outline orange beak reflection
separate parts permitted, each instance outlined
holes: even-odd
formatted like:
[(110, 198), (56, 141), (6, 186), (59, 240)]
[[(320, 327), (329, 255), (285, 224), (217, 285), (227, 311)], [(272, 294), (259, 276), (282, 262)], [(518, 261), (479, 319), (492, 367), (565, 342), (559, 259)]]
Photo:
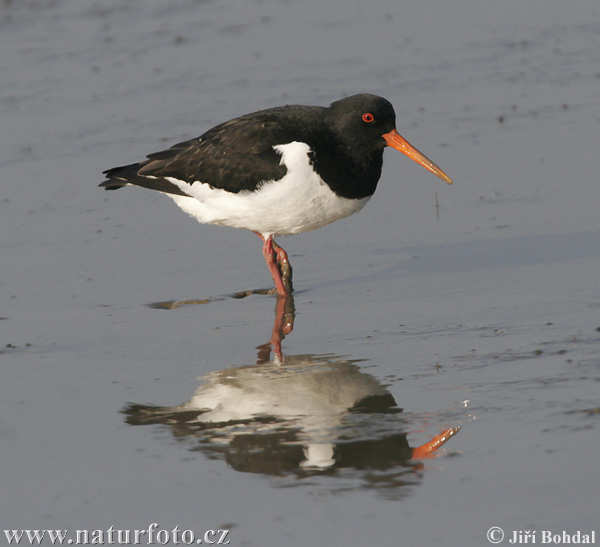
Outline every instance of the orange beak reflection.
[(430, 171), (449, 184), (452, 184), (452, 180), (434, 163), (414, 147), (394, 129), (388, 133), (384, 134), (383, 137), (386, 141), (387, 145), (403, 153)]

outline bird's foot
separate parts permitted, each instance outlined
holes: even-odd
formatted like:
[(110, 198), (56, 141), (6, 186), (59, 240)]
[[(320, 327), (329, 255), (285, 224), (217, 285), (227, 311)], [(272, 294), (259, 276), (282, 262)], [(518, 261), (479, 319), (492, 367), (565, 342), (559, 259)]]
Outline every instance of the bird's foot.
[(273, 248), (276, 254), (277, 260), (277, 265), (279, 269), (281, 275), (281, 279), (285, 289), (288, 295), (291, 295), (293, 291), (292, 272), (292, 267), (288, 257), (287, 252), (283, 248), (273, 241)]

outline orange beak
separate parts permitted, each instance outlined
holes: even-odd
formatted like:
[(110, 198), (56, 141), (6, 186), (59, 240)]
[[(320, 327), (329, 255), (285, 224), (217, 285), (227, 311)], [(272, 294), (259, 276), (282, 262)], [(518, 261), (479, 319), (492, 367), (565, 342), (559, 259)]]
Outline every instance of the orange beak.
[(401, 152), (430, 171), (449, 184), (452, 184), (452, 180), (434, 163), (414, 147), (394, 129), (388, 133), (384, 134), (383, 137), (386, 141), (387, 145)]

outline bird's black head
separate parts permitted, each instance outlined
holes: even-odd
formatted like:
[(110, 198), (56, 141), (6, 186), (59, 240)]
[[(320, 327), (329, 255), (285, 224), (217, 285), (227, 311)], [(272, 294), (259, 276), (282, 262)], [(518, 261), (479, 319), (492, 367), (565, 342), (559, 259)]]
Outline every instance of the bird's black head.
[(447, 183), (452, 184), (452, 180), (436, 165), (407, 141), (395, 129), (395, 113), (391, 104), (384, 98), (368, 94), (359, 94), (336, 101), (329, 107), (327, 122), (334, 133), (345, 148), (348, 155), (357, 159), (376, 158), (377, 164), (381, 164), (382, 151), (385, 146), (389, 146), (403, 153), (436, 175)]
[(396, 119), (394, 109), (390, 102), (379, 96), (368, 94), (358, 94), (337, 101), (331, 104), (327, 111), (326, 122), (331, 129), (347, 147), (361, 150), (363, 154), (373, 150), (383, 150), (387, 143), (383, 135), (387, 134), (395, 129)]

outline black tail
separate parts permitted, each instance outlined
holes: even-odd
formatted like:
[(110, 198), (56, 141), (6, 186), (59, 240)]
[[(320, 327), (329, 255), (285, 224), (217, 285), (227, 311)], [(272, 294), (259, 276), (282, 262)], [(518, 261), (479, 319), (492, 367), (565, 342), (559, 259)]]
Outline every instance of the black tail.
[(164, 178), (139, 175), (140, 169), (144, 166), (146, 162), (116, 167), (103, 172), (107, 180), (98, 185), (106, 190), (115, 190), (128, 185), (134, 185), (166, 193), (177, 195), (188, 196), (188, 194), (184, 193), (179, 187)]
[(123, 187), (129, 184), (133, 184), (132, 179), (135, 179), (140, 166), (139, 162), (138, 164), (131, 164), (126, 166), (116, 167), (110, 169), (103, 172), (107, 179), (107, 180), (103, 182), (98, 186), (103, 187), (107, 190), (115, 190)]

